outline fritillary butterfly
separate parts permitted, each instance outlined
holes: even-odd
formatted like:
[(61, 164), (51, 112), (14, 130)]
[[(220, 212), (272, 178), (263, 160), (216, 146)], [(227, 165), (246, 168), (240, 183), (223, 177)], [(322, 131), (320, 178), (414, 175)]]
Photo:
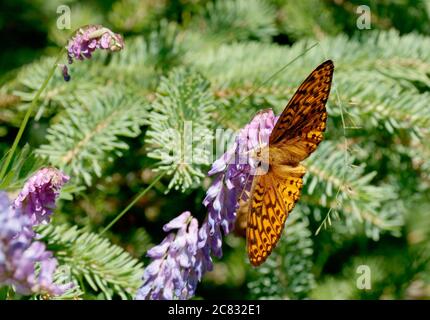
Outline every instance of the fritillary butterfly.
[[(333, 62), (328, 60), (317, 67), (299, 87), (280, 116), (269, 138), (269, 145), (264, 147), (268, 153), (268, 170), (261, 174), (254, 175), (249, 201), (246, 205), (247, 216), (246, 225), (247, 251), (251, 265), (258, 266), (266, 260), (279, 240), (283, 230), (286, 219), (299, 199), (303, 183), (302, 179), (306, 171), (304, 166), (300, 162), (307, 158), (317, 147), (322, 140), (326, 125), (327, 114), (325, 106), (329, 96), (334, 68)], [(238, 221), (244, 222), (239, 215)]]

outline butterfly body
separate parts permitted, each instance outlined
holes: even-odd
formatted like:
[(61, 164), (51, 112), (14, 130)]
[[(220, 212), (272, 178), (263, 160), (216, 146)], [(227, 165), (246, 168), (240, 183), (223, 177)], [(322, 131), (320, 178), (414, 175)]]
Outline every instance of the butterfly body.
[[(328, 60), (316, 68), (300, 86), (282, 113), (270, 135), (269, 144), (257, 147), (251, 154), (256, 165), (253, 175), (252, 185), (248, 203), (241, 203), (238, 212), (238, 224), (244, 225), (246, 221), (246, 232), (248, 257), (252, 265), (257, 266), (263, 263), (273, 250), (280, 238), (288, 215), (293, 209), (300, 196), (303, 183), (302, 179), (306, 171), (305, 167), (300, 163), (314, 151), (322, 140), (326, 125), (327, 113), (325, 107), (329, 95), (334, 67), (332, 62)], [(246, 213), (246, 220), (242, 219)]]

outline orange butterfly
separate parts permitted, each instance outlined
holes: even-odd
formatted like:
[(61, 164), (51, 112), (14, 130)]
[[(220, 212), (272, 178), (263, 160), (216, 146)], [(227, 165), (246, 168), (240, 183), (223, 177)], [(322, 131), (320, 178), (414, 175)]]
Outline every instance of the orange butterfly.
[(250, 199), (246, 204), (241, 203), (236, 224), (240, 230), (240, 225), (246, 221), (246, 233), (248, 257), (252, 265), (258, 266), (264, 262), (270, 254), (280, 238), (286, 220), (299, 198), (301, 189), (303, 184), (302, 179), (306, 171), (304, 166), (300, 162), (307, 158), (317, 147), (322, 140), (326, 125), (327, 114), (325, 106), (329, 96), (334, 68), (332, 61), (328, 60), (317, 67), (300, 86), (280, 116), (269, 138), (269, 145), (261, 148), (254, 152), (254, 157), (260, 161), (260, 167), (266, 167), (267, 171), (257, 171), (253, 178)]

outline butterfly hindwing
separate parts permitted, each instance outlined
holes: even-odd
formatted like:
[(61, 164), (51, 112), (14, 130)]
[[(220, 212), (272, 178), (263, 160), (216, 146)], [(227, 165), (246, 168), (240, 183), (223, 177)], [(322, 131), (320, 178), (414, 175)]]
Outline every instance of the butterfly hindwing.
[(256, 176), (254, 179), (247, 223), (247, 246), (248, 254), (251, 264), (257, 266), (264, 262), (278, 242), (281, 236), (288, 214), (291, 212), (299, 198), (302, 185), (302, 177), (304, 173), (288, 177), (281, 177), (276, 175), (274, 171), (270, 171), (264, 175)]
[(275, 190), (271, 182), (270, 173), (263, 175), (255, 176), (252, 191), (252, 197), (250, 200), (250, 204), (247, 225), (247, 246), (248, 254), (251, 264), (257, 266), (264, 262), (267, 257), (278, 240), (283, 227), (282, 218), (283, 211)]

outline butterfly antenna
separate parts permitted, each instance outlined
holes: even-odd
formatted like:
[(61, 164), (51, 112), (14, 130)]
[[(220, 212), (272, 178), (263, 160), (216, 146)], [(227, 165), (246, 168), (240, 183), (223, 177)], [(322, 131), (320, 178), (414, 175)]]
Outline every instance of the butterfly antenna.
[[(344, 112), (345, 112), (343, 104), (338, 90), (337, 85), (335, 85), (335, 81), (333, 78), (333, 89), (336, 96), (337, 102), (339, 106), (342, 126), (343, 131), (344, 149), (344, 163), (345, 167), (349, 167), (349, 161), (348, 146), (347, 129)], [(333, 211), (333, 207), (330, 207), (326, 215), (321, 223), (317, 229), (314, 235), (318, 235), (322, 228), (327, 228), (327, 224), (331, 225), (331, 214)], [(341, 190), (345, 184), (347, 171), (343, 170), (340, 184), (336, 193), (335, 198), (336, 203), (340, 206), (339, 202), (339, 198)], [(327, 59), (326, 49), (318, 42), (317, 43), (323, 53)]]
[[(238, 102), (233, 108), (241, 104), (247, 99), (251, 96), (253, 95), (264, 86), (293, 63), (308, 52), (319, 44), (318, 42), (314, 43), (314, 44), (307, 48), (301, 53), (294, 58), (278, 70), (271, 75), (266, 79), (256, 88)], [(225, 115), (219, 119), (221, 120), (222, 122), (227, 115)]]
[(301, 57), (319, 44), (320, 43), (315, 43), (311, 46), (307, 48), (300, 54), (294, 58), (274, 73), (265, 80), (255, 89), (249, 94), (239, 101), (238, 105), (239, 105), (245, 100), (249, 97), (251, 96), (274, 78), (283, 71), (289, 66)]

